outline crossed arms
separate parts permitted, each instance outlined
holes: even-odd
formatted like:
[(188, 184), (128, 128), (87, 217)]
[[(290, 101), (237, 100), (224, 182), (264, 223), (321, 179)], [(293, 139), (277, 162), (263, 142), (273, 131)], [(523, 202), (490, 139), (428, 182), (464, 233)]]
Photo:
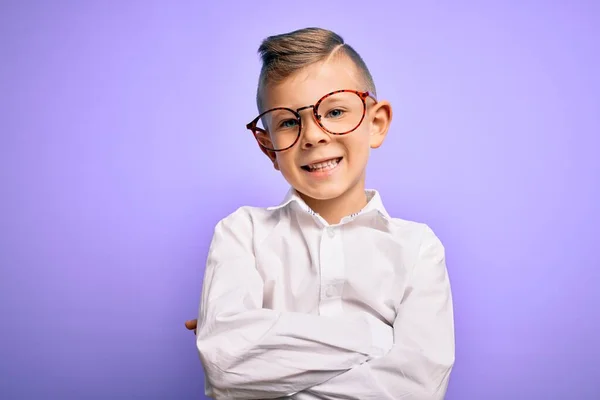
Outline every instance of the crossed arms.
[(226, 219), (217, 224), (209, 252), (204, 281), (196, 344), (205, 370), (208, 394), (216, 399), (273, 399), (294, 395), (294, 399), (379, 399), (443, 400), (454, 360), (454, 332), (451, 294), (445, 263), (443, 246), (429, 228), (424, 229), (419, 256), (392, 327), (369, 315), (330, 317), (262, 309), (263, 281), (255, 267), (251, 241), (251, 221), (241, 225), (238, 219), (233, 230), (230, 220)]

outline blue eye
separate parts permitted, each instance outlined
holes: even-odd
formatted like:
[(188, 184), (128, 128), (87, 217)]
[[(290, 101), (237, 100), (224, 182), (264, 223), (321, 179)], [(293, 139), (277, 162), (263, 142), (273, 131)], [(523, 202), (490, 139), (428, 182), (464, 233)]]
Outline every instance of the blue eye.
[(298, 121), (294, 119), (287, 119), (289, 120), (285, 120), (280, 123), (279, 126), (283, 128), (293, 128), (297, 126)]
[(339, 109), (333, 109), (327, 113), (326, 117), (334, 118), (338, 118), (342, 116), (344, 113), (344, 111)]

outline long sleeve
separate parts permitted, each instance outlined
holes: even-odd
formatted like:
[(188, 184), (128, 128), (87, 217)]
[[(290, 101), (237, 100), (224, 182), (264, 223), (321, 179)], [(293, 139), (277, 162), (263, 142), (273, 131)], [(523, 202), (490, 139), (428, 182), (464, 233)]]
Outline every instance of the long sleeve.
[(262, 308), (263, 281), (257, 269), (253, 250), (251, 217), (243, 208), (217, 224), (209, 251), (203, 285), (196, 345), (204, 368), (208, 394), (218, 399), (266, 399), (283, 397), (322, 383), (374, 357), (381, 356), (389, 351), (393, 341), (392, 328), (375, 319), (360, 317), (327, 317), (297, 313), (276, 311)]
[(418, 258), (413, 270), (409, 285), (402, 301), (398, 308), (397, 316), (394, 322), (394, 345), (389, 353), (383, 357), (365, 363), (295, 396), (297, 400), (329, 399), (384, 400), (402, 399), (407, 400), (442, 400), (445, 395), (454, 361), (454, 328), (451, 290), (445, 262), (444, 246), (429, 228), (425, 227)]

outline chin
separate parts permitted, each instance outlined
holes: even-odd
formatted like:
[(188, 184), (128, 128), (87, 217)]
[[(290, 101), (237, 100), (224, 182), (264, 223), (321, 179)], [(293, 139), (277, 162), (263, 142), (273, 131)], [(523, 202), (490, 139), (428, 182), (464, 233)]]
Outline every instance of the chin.
[(319, 201), (325, 201), (335, 199), (340, 197), (351, 190), (354, 185), (359, 179), (348, 173), (346, 169), (341, 168), (332, 174), (325, 174), (314, 176), (310, 175), (306, 172), (302, 171), (301, 172), (285, 170), (281, 171), (287, 182), (298, 192), (311, 199)]
[(304, 187), (301, 185), (295, 186), (297, 191), (312, 199), (317, 200), (323, 201), (330, 200), (337, 198), (343, 195), (347, 190), (347, 188), (344, 188), (337, 185), (323, 185), (328, 187), (314, 188)]

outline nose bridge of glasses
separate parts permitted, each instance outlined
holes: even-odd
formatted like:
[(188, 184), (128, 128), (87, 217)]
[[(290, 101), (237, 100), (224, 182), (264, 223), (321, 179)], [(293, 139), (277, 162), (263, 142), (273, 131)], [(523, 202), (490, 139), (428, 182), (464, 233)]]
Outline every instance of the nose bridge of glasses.
[[(296, 112), (300, 117), (303, 121), (302, 121), (304, 126), (307, 126), (305, 117), (303, 117), (301, 113), (302, 112), (309, 109), (311, 110), (310, 115), (313, 117), (308, 119), (311, 119), (318, 124), (319, 120), (320, 120), (321, 116), (316, 114), (317, 109), (316, 111), (315, 105), (310, 105), (302, 107), (296, 109)], [(308, 114), (308, 112), (307, 113), (303, 113), (304, 115)]]
[(311, 109), (311, 115), (313, 115), (314, 117), (316, 110), (315, 105), (310, 105), (302, 107), (301, 107), (295, 110), (298, 115), (302, 115), (301, 112)]

